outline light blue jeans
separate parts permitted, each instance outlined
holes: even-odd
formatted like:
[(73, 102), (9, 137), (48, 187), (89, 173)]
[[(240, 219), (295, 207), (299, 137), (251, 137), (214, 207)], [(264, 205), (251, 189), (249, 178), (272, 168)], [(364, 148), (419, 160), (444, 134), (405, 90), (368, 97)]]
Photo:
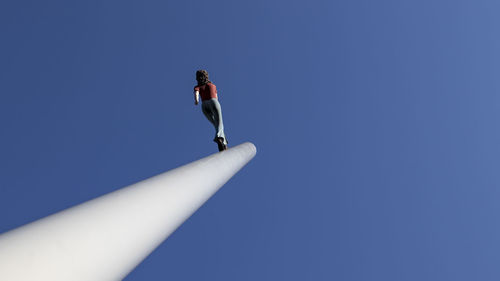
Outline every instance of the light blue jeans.
[(209, 100), (202, 101), (202, 110), (207, 119), (212, 123), (215, 128), (216, 133), (215, 138), (220, 137), (224, 139), (224, 143), (227, 144), (227, 143), (224, 132), (224, 128), (223, 124), (222, 113), (220, 104), (217, 99), (213, 98)]

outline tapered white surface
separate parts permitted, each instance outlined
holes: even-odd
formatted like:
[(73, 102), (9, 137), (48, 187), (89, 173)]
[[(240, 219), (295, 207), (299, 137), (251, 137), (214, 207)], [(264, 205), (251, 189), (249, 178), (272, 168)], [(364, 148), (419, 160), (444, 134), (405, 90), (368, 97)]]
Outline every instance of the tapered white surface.
[(239, 170), (255, 156), (256, 148), (252, 143), (245, 143), (222, 152), (215, 154), (76, 206), (0, 235), (0, 280), (13, 281), (114, 281), (121, 280), (174, 231)]

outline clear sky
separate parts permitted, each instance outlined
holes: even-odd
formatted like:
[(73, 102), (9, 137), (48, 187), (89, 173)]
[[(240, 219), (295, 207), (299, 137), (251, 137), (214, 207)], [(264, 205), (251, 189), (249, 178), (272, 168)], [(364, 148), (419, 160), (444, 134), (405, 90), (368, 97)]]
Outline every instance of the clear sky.
[(191, 98), (196, 69), (207, 69), (218, 88), (229, 145), (250, 141), (258, 147), (257, 157), (124, 280), (185, 280), (398, 280), (472, 280), (500, 280), (500, 135), (498, 123), (500, 116), (500, 22), (498, 1), (390, 0), (314, 1), (13, 1), (0, 1), (0, 233), (218, 151), (211, 126)]

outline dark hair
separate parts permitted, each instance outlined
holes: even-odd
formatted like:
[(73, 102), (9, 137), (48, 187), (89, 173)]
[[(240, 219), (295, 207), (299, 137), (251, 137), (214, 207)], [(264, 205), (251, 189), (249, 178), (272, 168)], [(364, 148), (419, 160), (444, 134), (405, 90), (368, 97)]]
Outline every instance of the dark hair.
[(197, 70), (196, 75), (196, 79), (198, 83), (199, 86), (209, 83), (211, 83), (210, 79), (209, 81), (209, 76), (207, 71), (205, 70)]

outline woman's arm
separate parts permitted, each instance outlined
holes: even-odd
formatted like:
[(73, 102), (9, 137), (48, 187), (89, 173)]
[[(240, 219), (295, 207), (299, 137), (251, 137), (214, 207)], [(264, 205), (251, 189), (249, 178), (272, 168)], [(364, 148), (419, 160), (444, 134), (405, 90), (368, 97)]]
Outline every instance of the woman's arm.
[(195, 104), (196, 106), (199, 102), (199, 91), (194, 91)]

